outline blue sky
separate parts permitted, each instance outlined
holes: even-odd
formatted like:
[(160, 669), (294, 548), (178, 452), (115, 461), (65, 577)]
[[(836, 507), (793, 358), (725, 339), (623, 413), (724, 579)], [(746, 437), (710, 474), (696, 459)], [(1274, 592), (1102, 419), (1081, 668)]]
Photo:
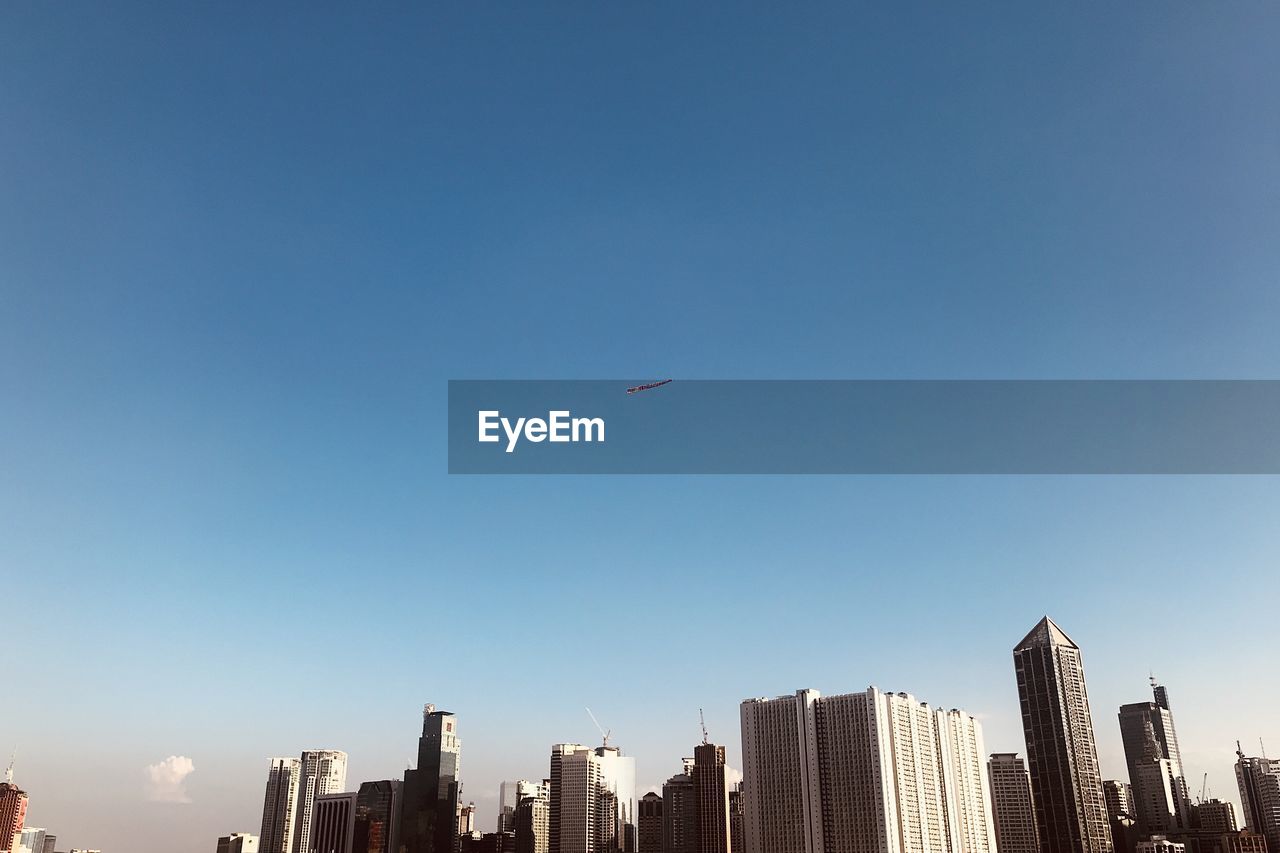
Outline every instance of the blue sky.
[[(266, 757), (322, 746), (351, 752), (351, 781), (399, 775), (414, 752), (421, 702), (433, 701), (461, 714), (464, 783), (490, 823), (499, 779), (541, 775), (551, 742), (594, 739), (588, 704), (638, 760), (641, 787), (661, 782), (696, 741), (698, 707), (737, 759), (737, 701), (809, 686), (836, 693), (877, 685), (984, 715), (989, 749), (1021, 750), (1009, 648), (1047, 611), (1084, 646), (1105, 774), (1122, 776), (1114, 707), (1144, 698), (1148, 669), (1170, 685), (1190, 776), (1230, 796), (1233, 740), (1279, 739), (1273, 660), (1279, 496), (1275, 478), (449, 478), (445, 473), (445, 382), (451, 378), (1276, 378), (1280, 207), (1279, 11), (1263, 4), (1146, 3), (1055, 8), (921, 5), (884, 8), (816, 5), (542, 4), (365, 9), (16, 3), (0, 9), (0, 551), (10, 666), (0, 731), (32, 796), (31, 818), (74, 846), (147, 853), (208, 847), (219, 833), (257, 830)], [(188, 804), (144, 802), (144, 768), (173, 754), (192, 758)]]

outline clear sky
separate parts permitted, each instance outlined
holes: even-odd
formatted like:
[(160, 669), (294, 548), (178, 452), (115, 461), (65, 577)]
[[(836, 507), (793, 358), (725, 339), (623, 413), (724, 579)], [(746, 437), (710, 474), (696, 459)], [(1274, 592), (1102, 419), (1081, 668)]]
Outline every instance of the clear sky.
[[(737, 702), (810, 686), (832, 694), (878, 686), (982, 715), (989, 750), (1023, 750), (1009, 650), (1046, 611), (1083, 645), (1105, 776), (1123, 777), (1115, 707), (1146, 698), (1148, 671), (1169, 685), (1191, 785), (1234, 798), (1233, 741), (1280, 743), (1276, 665), (1280, 487), (1275, 478), (787, 477), (451, 478), (445, 474), (445, 391), (448, 378), (1276, 378), (1280, 371), (1280, 110), (1280, 8), (1268, 3), (982, 4), (455, 4), (328, 9), (281, 5), (12, 3), (0, 6), (0, 592), (5, 613), (0, 750), (18, 749), (17, 778), (31, 793), (30, 820), (71, 845), (119, 853), (208, 853), (220, 833), (258, 830), (267, 757), (327, 746), (351, 753), (350, 783), (403, 774), (426, 700), (460, 714), (465, 791), (490, 829), (499, 779), (541, 777), (553, 741), (595, 741), (588, 704), (637, 762), (641, 791), (669, 776), (698, 739), (698, 709), (738, 763)], [(150, 788), (145, 768), (173, 755), (193, 762), (180, 790), (161, 773)]]

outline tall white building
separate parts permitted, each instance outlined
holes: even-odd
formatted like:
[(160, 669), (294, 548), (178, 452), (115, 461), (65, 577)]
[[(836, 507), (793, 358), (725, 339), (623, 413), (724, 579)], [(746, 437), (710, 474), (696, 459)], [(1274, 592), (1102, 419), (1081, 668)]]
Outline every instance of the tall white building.
[(515, 813), (520, 801), (528, 796), (544, 800), (549, 799), (549, 780), (538, 782), (524, 780), (502, 781), (500, 785), (497, 821), (496, 829), (498, 833), (513, 831)]
[(279, 757), (270, 759), (268, 779), (266, 785), (259, 849), (263, 853), (293, 853), (299, 783), (301, 775), (301, 761), (296, 758)]
[(37, 827), (24, 827), (17, 840), (16, 848), (19, 853), (43, 853), (46, 829)]
[(967, 713), (934, 709), (905, 693), (887, 694), (872, 686), (866, 692), (825, 697), (810, 689), (774, 699), (751, 699), (742, 703), (744, 842), (749, 853), (995, 853), (994, 829), (987, 793), (987, 771), (979, 723)]
[(552, 770), (553, 812), (557, 817), (554, 853), (610, 853), (627, 849), (627, 837), (635, 832), (636, 811), (634, 758), (623, 756), (618, 747), (602, 746), (593, 748), (570, 744), (560, 744), (553, 747)]
[(313, 812), (316, 798), (323, 795), (343, 792), (346, 785), (347, 753), (336, 750), (309, 750), (302, 753), (300, 761), (301, 767), (298, 786), (296, 814), (292, 853), (309, 853)]

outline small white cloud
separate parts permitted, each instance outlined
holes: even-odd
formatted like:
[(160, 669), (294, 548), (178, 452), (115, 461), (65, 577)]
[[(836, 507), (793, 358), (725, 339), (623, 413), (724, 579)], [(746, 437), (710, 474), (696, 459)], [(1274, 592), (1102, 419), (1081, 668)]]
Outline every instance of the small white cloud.
[(743, 779), (743, 772), (726, 764), (726, 782), (731, 787), (736, 784), (741, 783)]
[(191, 800), (185, 789), (186, 778), (195, 770), (193, 761), (189, 757), (172, 755), (162, 761), (147, 766), (144, 771), (147, 779), (146, 790), (146, 800), (153, 802), (176, 803), (190, 803)]

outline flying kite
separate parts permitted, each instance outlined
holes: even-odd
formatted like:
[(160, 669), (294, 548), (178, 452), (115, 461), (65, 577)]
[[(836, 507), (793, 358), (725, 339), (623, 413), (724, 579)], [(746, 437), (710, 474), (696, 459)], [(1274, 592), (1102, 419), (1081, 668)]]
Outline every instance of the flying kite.
[(667, 379), (661, 381), (637, 386), (626, 389), (628, 395), (656, 388), (674, 381), (671, 379)]

